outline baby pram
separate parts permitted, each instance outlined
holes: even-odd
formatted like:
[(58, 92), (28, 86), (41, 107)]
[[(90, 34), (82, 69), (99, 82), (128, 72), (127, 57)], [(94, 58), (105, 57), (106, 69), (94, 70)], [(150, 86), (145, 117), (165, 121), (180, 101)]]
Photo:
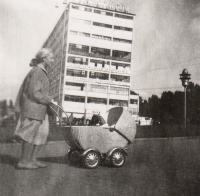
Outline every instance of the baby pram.
[[(134, 120), (130, 113), (122, 107), (114, 107), (108, 111), (107, 124), (100, 126), (71, 126), (71, 124), (68, 126), (62, 126), (64, 135), (66, 141), (70, 147), (68, 154), (69, 161), (74, 162), (82, 162), (85, 167), (90, 168), (96, 168), (100, 162), (109, 162), (112, 166), (116, 167), (120, 167), (124, 165), (126, 158), (128, 149), (125, 147), (129, 144), (131, 144), (135, 137), (136, 131), (136, 125)], [(66, 112), (59, 106), (58, 106), (66, 115), (67, 116)]]

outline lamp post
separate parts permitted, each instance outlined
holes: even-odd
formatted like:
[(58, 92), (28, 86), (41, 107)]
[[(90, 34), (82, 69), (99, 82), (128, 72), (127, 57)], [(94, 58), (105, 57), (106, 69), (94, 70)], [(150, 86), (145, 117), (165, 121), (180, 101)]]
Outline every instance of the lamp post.
[(185, 96), (184, 103), (184, 127), (186, 130), (186, 89), (188, 85), (189, 81), (191, 78), (190, 76), (192, 75), (188, 73), (187, 69), (184, 69), (182, 72), (182, 74), (180, 74), (180, 80), (182, 81), (182, 85), (184, 88), (184, 98)]

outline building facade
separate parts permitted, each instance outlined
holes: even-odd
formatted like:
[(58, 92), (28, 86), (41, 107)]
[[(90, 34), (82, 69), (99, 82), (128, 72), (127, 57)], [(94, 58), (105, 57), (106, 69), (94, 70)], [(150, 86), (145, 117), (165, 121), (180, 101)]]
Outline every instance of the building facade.
[(91, 118), (93, 112), (105, 112), (109, 109), (116, 106), (122, 106), (137, 116), (139, 108), (139, 97), (136, 93), (131, 93), (130, 89), (131, 69), (132, 60), (131, 56), (133, 41), (134, 21), (135, 15), (127, 12), (128, 11), (121, 12), (114, 9), (103, 8), (98, 5), (87, 5), (90, 3), (80, 3), (70, 2), (66, 7), (66, 9), (43, 46), (52, 48), (54, 52), (54, 65), (48, 70), (50, 79), (50, 94), (64, 109), (69, 114), (73, 112), (74, 116), (79, 117)]

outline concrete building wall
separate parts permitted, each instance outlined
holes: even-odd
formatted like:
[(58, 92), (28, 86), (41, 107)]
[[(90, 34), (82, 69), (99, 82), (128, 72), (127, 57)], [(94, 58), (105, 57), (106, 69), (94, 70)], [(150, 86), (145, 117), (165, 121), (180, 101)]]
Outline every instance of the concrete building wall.
[[(44, 45), (53, 48), (55, 59), (55, 64), (49, 71), (50, 80), (51, 86), (50, 93), (68, 113), (73, 112), (79, 116), (86, 113), (86, 116), (91, 116), (92, 111), (97, 111), (104, 112), (110, 108), (117, 106), (122, 106), (127, 109), (131, 108), (138, 112), (139, 102), (130, 103), (130, 85), (131, 67), (132, 61), (131, 57), (134, 21), (134, 15), (131, 15), (132, 19), (124, 19), (123, 16), (130, 16), (130, 14), (116, 12), (116, 11), (100, 9), (95, 7), (88, 7), (88, 6), (71, 3), (68, 6), (68, 10), (63, 14)], [(119, 14), (123, 15), (122, 18), (116, 17), (115, 14)], [(86, 9), (90, 11), (85, 11)]]

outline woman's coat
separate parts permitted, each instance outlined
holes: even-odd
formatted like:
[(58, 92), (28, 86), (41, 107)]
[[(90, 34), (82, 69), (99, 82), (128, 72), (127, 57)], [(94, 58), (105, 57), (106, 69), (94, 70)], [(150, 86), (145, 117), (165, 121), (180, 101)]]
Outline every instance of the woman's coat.
[(47, 76), (47, 72), (44, 68), (42, 64), (38, 64), (38, 65), (32, 68), (24, 80), (21, 86), (16, 100), (15, 107), (15, 111), (20, 113), (23, 117), (25, 117), (38, 120), (44, 120), (47, 113), (47, 107), (51, 102), (51, 98), (49, 95), (49, 81)]

